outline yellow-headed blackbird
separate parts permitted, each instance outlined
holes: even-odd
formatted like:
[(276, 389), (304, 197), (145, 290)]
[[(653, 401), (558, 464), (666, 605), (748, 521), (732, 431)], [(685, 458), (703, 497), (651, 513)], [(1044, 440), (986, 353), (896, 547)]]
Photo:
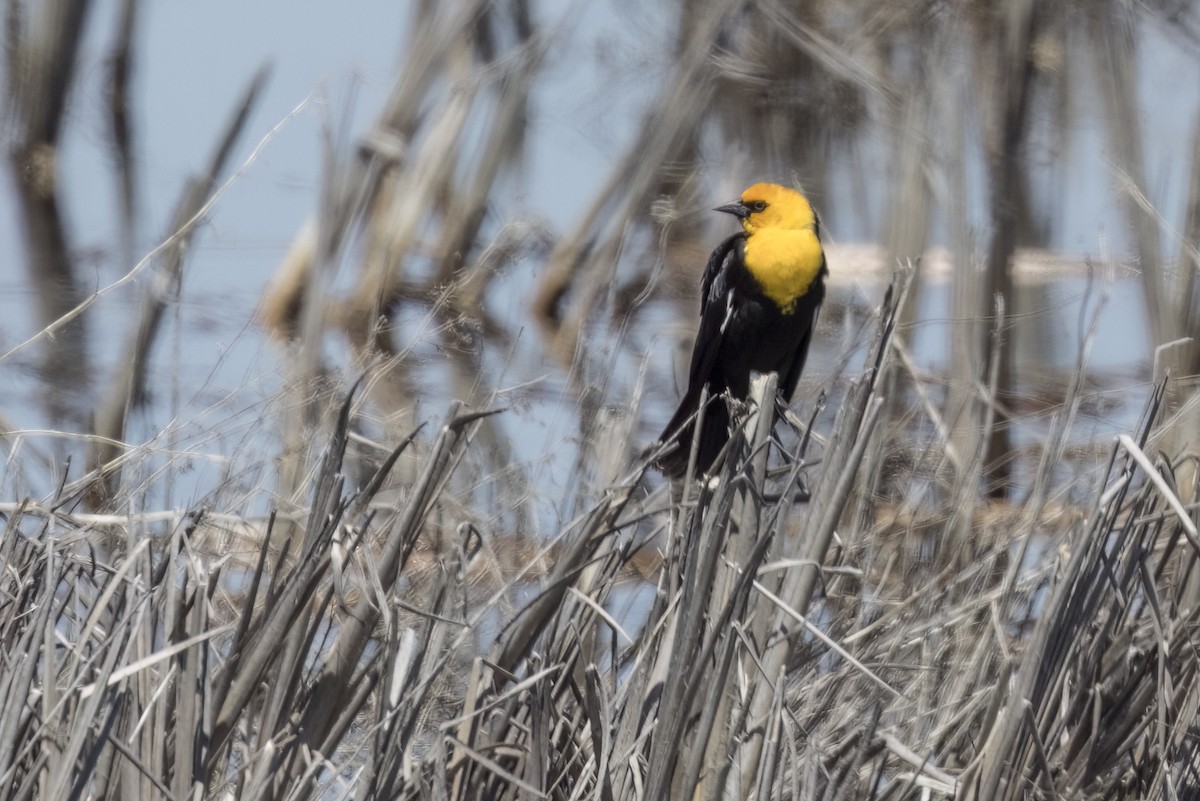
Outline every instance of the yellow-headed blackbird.
[(790, 400), (802, 373), (819, 309), (825, 294), (824, 280), (828, 273), (819, 235), (819, 221), (804, 195), (780, 185), (759, 183), (745, 190), (737, 201), (715, 209), (738, 217), (744, 230), (720, 243), (709, 259), (701, 286), (701, 321), (692, 354), (687, 391), (659, 440), (678, 444), (658, 461), (666, 475), (677, 479), (686, 474), (702, 390), (707, 387), (711, 403), (706, 407), (699, 439), (695, 470), (706, 473), (730, 437), (730, 412), (722, 393), (742, 401), (748, 397), (751, 372), (775, 372), (779, 375), (778, 394), (786, 402)]

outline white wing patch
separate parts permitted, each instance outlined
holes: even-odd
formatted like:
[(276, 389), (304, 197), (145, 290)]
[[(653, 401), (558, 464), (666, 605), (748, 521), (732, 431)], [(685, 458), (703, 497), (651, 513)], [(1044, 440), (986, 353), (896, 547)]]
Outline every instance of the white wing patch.
[(729, 289), (726, 294), (726, 306), (724, 318), (720, 326), (719, 330), (722, 335), (726, 332), (734, 311), (734, 289)]

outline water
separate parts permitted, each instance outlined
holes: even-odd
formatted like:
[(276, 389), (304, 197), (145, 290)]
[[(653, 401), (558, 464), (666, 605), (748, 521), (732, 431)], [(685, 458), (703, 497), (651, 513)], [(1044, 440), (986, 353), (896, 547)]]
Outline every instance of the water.
[[(185, 178), (205, 160), (233, 102), (258, 66), (272, 64), (271, 80), (233, 160), (239, 172), (221, 193), (191, 251), (181, 301), (173, 307), (153, 357), (150, 406), (130, 421), (128, 440), (151, 443), (160, 473), (148, 470), (152, 504), (191, 505), (233, 480), (232, 498), (260, 513), (271, 501), (254, 490), (271, 485), (279, 422), (267, 403), (282, 391), (286, 352), (268, 343), (254, 317), (262, 291), (299, 227), (316, 207), (327, 131), (364, 132), (385, 100), (405, 48), (411, 7), (374, 1), (333, 9), (320, 4), (247, 6), (226, 1), (198, 6), (147, 4), (138, 40), (135, 113), (141, 204), (132, 259), (119, 245), (116, 188), (106, 141), (101, 72), (116, 12), (112, 1), (95, 5), (63, 143), (60, 170), (70, 240), (81, 282), (89, 292), (112, 284), (162, 238)], [(555, 37), (534, 92), (523, 163), (494, 189), (485, 238), (510, 222), (536, 220), (556, 235), (571, 229), (634, 135), (672, 65), (675, 5), (613, 1), (563, 11), (546, 3), (534, 8), (534, 19)], [(486, 306), (508, 335), (505, 341), (480, 341), (481, 388), (511, 410), (499, 423), (531, 485), (538, 488), (539, 525), (551, 526), (569, 511), (561, 502), (578, 439), (579, 386), (601, 386), (607, 403), (623, 405), (645, 360), (651, 364), (639, 435), (648, 442), (668, 415), (680, 381), (662, 369), (675, 355), (677, 336), (694, 325), (694, 302), (655, 297), (621, 336), (597, 326), (577, 373), (549, 354), (526, 310), (543, 262), (535, 253), (509, 265), (491, 287)], [(1096, 392), (1119, 397), (1084, 434), (1127, 429), (1146, 390), (1150, 349), (1139, 281), (1128, 275), (1107, 283), (1075, 271), (1021, 287), (1023, 321), (1016, 342), (1019, 371), (1033, 383), (1062, 380), (1079, 358), (1081, 303), (1087, 319), (1105, 292), (1089, 368), (1101, 377)], [(1085, 65), (1072, 64), (1072, 103), (1057, 139), (1033, 135), (1035, 159), (1045, 163), (1033, 212), (1042, 217), (1047, 245), (1059, 256), (1130, 252), (1094, 84)], [(842, 270), (835, 246), (880, 240), (890, 177), (888, 122), (882, 118), (848, 132), (846, 144), (833, 149), (819, 204), (831, 243), (832, 304), (858, 310), (842, 317), (829, 308), (802, 392), (814, 393), (854, 339), (862, 318), (882, 295), (883, 280)], [(1139, 27), (1138, 79), (1150, 198), (1168, 222), (1182, 218), (1191, 129), (1200, 106), (1200, 65), (1193, 42), (1158, 22)], [(75, 410), (66, 420), (56, 418), (38, 367), (41, 342), (14, 351), (1, 363), (0, 408), (11, 430), (85, 429), (93, 401), (118, 366), (148, 273), (138, 283), (103, 296), (86, 315), (88, 356), (77, 364)], [(8, 352), (40, 329), (10, 185), (0, 196), (0, 350)], [(450, 346), (420, 305), (401, 310), (401, 326), (420, 340), (411, 376), (420, 387), (417, 418), (437, 422), (456, 387), (444, 355)], [(920, 366), (936, 374), (947, 365), (950, 284), (930, 282), (919, 299), (920, 320), (907, 337)], [(22, 459), (35, 452), (50, 469), (8, 477), (6, 494), (47, 495), (77, 443), (41, 432), (22, 436)], [(701, 253), (729, 230), (706, 209), (726, 199), (711, 188), (699, 207), (681, 210), (699, 225)], [(348, 362), (344, 343), (331, 334), (326, 356), (335, 368)], [(709, 186), (722, 186), (729, 176), (714, 162)], [(934, 224), (935, 244), (946, 244), (946, 226)], [(970, 211), (983, 236), (982, 208)], [(1035, 438), (1045, 429), (1033, 424), (1025, 436)]]

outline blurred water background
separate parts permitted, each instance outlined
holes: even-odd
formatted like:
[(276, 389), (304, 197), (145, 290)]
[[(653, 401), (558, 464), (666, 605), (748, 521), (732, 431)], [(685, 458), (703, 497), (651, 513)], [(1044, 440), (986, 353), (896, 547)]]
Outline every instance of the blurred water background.
[[(46, 211), (18, 190), (35, 166), (29, 150), (32, 105), (19, 87), (32, 76), (10, 59), (5, 79), (10, 99), (4, 133), (10, 154), (0, 208), (0, 410), (10, 459), (5, 494), (42, 497), (101, 462), (79, 436), (99, 431), (100, 409), (133, 358), (132, 335), (156, 281), (165, 281), (162, 323), (149, 345), (144, 383), (119, 414), (116, 438), (142, 450), (137, 474), (122, 477), (147, 506), (190, 506), (224, 492), (222, 504), (261, 513), (273, 502), (289, 433), (284, 411), (302, 402), (287, 399), (299, 352), (283, 341), (298, 318), (270, 314), (302, 290), (267, 290), (296, 243), (304, 260), (319, 265), (319, 304), (372, 295), (389, 344), (366, 347), (334, 315), (320, 327), (318, 366), (344, 390), (375, 357), (392, 357), (403, 379), (363, 409), (364, 435), (389, 443), (418, 422), (438, 419), (451, 398), (509, 410), (495, 420), (496, 470), (518, 471), (533, 490), (530, 520), (568, 517), (581, 446), (607, 416), (636, 415), (628, 459), (657, 433), (679, 392), (696, 311), (695, 287), (708, 250), (732, 230), (709, 210), (759, 179), (799, 184), (813, 197), (827, 234), (833, 290), (796, 407), (805, 416), (820, 390), (834, 388), (894, 267), (924, 259), (904, 331), (915, 374), (938, 404), (985, 377), (989, 344), (955, 362), (965, 308), (992, 309), (987, 288), (962, 303), (962, 286), (994, 270), (1000, 228), (1010, 374), (1006, 449), (1037, 445), (1056, 411), (1090, 337), (1080, 442), (1105, 441), (1130, 425), (1150, 389), (1153, 349), (1167, 339), (1147, 301), (1144, 260), (1186, 288), (1197, 120), (1200, 119), (1200, 53), (1190, 4), (1053, 4), (1016, 33), (986, 3), (87, 3), (52, 151), (61, 252), (30, 230)], [(182, 256), (181, 281), (156, 278), (167, 270), (161, 257), (134, 268), (178, 227), (174, 214), (188, 176), (201, 173), (244, 90), (264, 65), (269, 71)], [(372, 181), (388, 182), (349, 213), (327, 253), (305, 256), (305, 221), (328, 220), (342, 189), (353, 194)], [(128, 63), (127, 117), (113, 112), (113, 63)], [(24, 9), (28, 31), (54, 30), (60, 4)], [(1013, 36), (1029, 36), (1029, 57), (1008, 71), (1004, 48)], [(1185, 292), (1164, 293), (1168, 316), (1195, 319)], [(95, 301), (53, 335), (28, 340), (80, 302)]]

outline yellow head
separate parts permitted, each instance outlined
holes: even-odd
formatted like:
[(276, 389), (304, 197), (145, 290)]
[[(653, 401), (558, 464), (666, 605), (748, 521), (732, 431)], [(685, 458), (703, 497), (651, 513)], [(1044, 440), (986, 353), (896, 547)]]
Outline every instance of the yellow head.
[(716, 209), (739, 217), (746, 235), (743, 253), (743, 266), (755, 278), (765, 295), (776, 303), (782, 313), (791, 314), (795, 309), (798, 301), (821, 275), (825, 267), (825, 260), (819, 236), (819, 222), (807, 199), (797, 191), (774, 184), (759, 183), (745, 190), (738, 201)]
[(745, 189), (738, 201), (720, 207), (715, 210), (733, 214), (740, 219), (746, 234), (752, 234), (761, 229), (802, 230), (808, 229), (817, 234), (817, 219), (807, 199), (797, 191), (777, 184), (759, 183)]

